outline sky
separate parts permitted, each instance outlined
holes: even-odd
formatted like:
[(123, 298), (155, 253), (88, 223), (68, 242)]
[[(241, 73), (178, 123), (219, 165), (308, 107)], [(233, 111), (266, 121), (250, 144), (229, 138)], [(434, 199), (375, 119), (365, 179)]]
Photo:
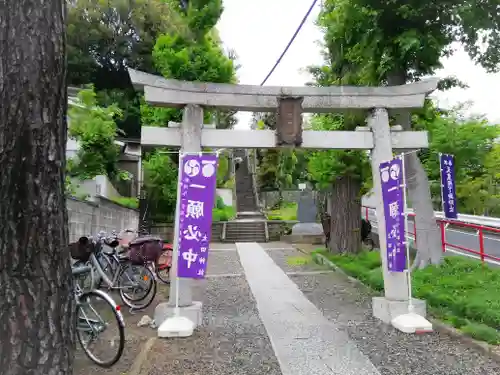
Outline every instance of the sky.
[[(234, 49), (238, 57), (238, 62), (241, 66), (238, 73), (240, 84), (259, 85), (275, 63), (295, 31), (311, 4), (311, 0), (224, 0), (224, 12), (217, 26), (222, 40), (226, 48)], [(457, 44), (457, 51), (454, 56), (443, 61), (443, 69), (437, 72), (437, 76), (442, 77), (454, 75), (469, 85), (468, 89), (456, 89), (433, 94), (440, 107), (447, 108), (467, 101), (474, 102), (468, 111), (474, 114), (484, 114), (492, 122), (500, 122), (500, 104), (496, 94), (500, 85), (500, 74), (488, 74), (482, 68), (475, 66), (461, 47)], [(310, 65), (322, 64), (319, 42), (322, 38), (322, 33), (314, 24), (319, 12), (319, 5), (316, 6), (294, 42), (276, 70), (265, 85), (278, 86), (301, 86), (312, 79), (303, 69)], [(237, 115), (239, 121), (237, 128), (248, 128), (252, 114), (241, 112)]]

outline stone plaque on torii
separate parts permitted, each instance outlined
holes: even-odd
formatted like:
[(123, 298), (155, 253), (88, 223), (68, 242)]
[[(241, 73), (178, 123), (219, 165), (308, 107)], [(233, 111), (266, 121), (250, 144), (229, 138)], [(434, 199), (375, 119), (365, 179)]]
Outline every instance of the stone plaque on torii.
[[(202, 147), (215, 148), (264, 148), (297, 147), (309, 149), (358, 149), (371, 150), (371, 162), (379, 233), (385, 233), (384, 207), (382, 202), (379, 163), (393, 159), (393, 149), (408, 150), (428, 147), (427, 131), (390, 131), (388, 110), (409, 110), (421, 108), (427, 95), (437, 88), (438, 79), (431, 79), (412, 84), (387, 87), (362, 87), (342, 86), (320, 87), (281, 87), (223, 84), (172, 80), (129, 69), (131, 80), (136, 89), (144, 91), (146, 102), (152, 105), (184, 109), (182, 124), (171, 123), (166, 128), (142, 126), (141, 145), (146, 148), (172, 146), (178, 146), (185, 152), (200, 152)], [(384, 282), (384, 297), (373, 297), (373, 315), (388, 324), (396, 316), (407, 312), (408, 298), (408, 286), (405, 273), (396, 273), (387, 271), (386, 236), (379, 236)], [(203, 107), (242, 111), (265, 112), (277, 112), (277, 130), (250, 130), (216, 129), (203, 125)], [(341, 112), (346, 110), (363, 110), (367, 112), (367, 127), (360, 127), (354, 131), (322, 131), (302, 130), (301, 113), (320, 113)], [(172, 314), (177, 293), (183, 315), (189, 317), (196, 325), (201, 323), (201, 302), (192, 302), (191, 279), (180, 279), (178, 291), (172, 281), (169, 302), (159, 304), (155, 312), (155, 320), (158, 325)], [(415, 300), (414, 304), (416, 313), (425, 316), (425, 301)], [(176, 278), (177, 257), (173, 256), (172, 277)]]

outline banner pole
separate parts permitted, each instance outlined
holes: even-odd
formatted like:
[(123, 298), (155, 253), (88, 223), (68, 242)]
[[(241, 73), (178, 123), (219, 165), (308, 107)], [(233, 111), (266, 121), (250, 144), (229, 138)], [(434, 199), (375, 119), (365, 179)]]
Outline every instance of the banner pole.
[(179, 156), (178, 179), (176, 199), (176, 212), (174, 230), (175, 230), (174, 237), (174, 256), (176, 257), (175, 266), (175, 299), (174, 316), (178, 317), (180, 316), (179, 299), (179, 291), (180, 285), (178, 272), (179, 266), (179, 259), (180, 251), (179, 247), (180, 241), (180, 214), (181, 202), (182, 194), (181, 196), (182, 175), (182, 171), (184, 154), (180, 151)]
[(403, 236), (404, 238), (405, 247), (407, 264), (408, 300), (408, 309), (409, 313), (413, 313), (414, 309), (412, 294), (411, 269), (409, 239), (408, 241), (407, 235), (409, 227), (408, 226), (408, 209), (407, 202), (405, 166), (405, 155), (403, 152), (400, 157), (401, 157), (402, 175), (402, 184), (403, 206), (404, 224), (405, 232)]

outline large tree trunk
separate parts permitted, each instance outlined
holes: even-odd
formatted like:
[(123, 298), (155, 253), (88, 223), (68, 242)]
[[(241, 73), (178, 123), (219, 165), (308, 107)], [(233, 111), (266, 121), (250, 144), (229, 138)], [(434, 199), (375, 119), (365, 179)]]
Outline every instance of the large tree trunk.
[(11, 375), (63, 375), (72, 373), (75, 336), (75, 311), (68, 245), (67, 215), (64, 191), (65, 152), (67, 133), (66, 114), (67, 100), (66, 87), (65, 0), (0, 0), (0, 32), (2, 43), (0, 58), (0, 170), (2, 174), (0, 187), (0, 373)]
[[(408, 197), (412, 204), (415, 214), (417, 255), (413, 264), (412, 268), (424, 268), (430, 264), (441, 264), (443, 257), (441, 246), (441, 236), (437, 225), (433, 207), (429, 181), (426, 173), (416, 153), (413, 152), (405, 156), (405, 172), (406, 182), (408, 189)], [(402, 126), (405, 131), (411, 130), (411, 114), (407, 111), (401, 111), (397, 113), (391, 113), (396, 119), (396, 123)], [(388, 78), (388, 85), (397, 85), (406, 84), (406, 74), (401, 71), (394, 71)]]
[(329, 250), (335, 253), (358, 253), (361, 249), (361, 240), (360, 227), (361, 223), (360, 214), (361, 209), (360, 194), (361, 185), (359, 180), (348, 176), (344, 176), (337, 179), (333, 187), (333, 192), (331, 198), (331, 216), (330, 237)]

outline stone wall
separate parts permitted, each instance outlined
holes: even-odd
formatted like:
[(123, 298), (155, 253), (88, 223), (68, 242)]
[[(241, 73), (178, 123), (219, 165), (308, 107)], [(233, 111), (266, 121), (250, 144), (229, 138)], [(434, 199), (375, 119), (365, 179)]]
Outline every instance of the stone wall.
[(93, 235), (102, 230), (108, 232), (121, 230), (127, 228), (137, 229), (138, 226), (139, 214), (138, 210), (131, 209), (117, 204), (103, 197), (97, 197), (95, 202), (84, 201), (71, 197), (67, 199), (67, 205), (69, 220), (68, 226), (69, 230), (70, 241), (76, 241), (79, 237), (87, 235)]
[(269, 241), (280, 241), (282, 236), (290, 233), (292, 226), (298, 222), (296, 221), (286, 221), (272, 220), (267, 221)]
[[(164, 224), (155, 224), (151, 229), (151, 234), (161, 237), (161, 238), (170, 242), (173, 242), (174, 236), (173, 234), (174, 230), (174, 223), (166, 223)], [(222, 242), (223, 222), (214, 222), (212, 225), (212, 235), (211, 242)]]

